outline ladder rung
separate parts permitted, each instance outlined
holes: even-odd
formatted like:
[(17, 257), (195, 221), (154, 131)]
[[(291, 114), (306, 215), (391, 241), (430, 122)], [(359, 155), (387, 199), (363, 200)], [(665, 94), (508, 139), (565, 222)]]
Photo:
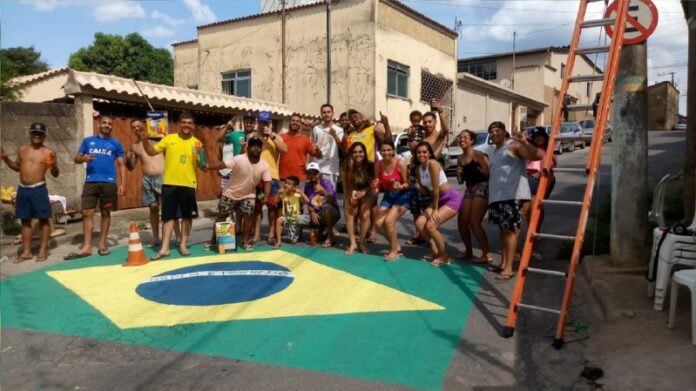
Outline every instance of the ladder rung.
[(558, 167), (553, 169), (554, 172), (580, 172), (585, 173), (588, 171), (584, 168), (568, 168)]
[(565, 277), (567, 274), (564, 272), (552, 270), (529, 267), (525, 270), (532, 272), (542, 274), (552, 275)]
[(517, 306), (523, 308), (531, 309), (532, 310), (536, 310), (558, 314), (561, 314), (560, 310), (544, 307), (533, 305), (526, 304), (522, 303), (517, 303)]
[(594, 74), (590, 75), (582, 75), (572, 76), (568, 78), (569, 82), (578, 82), (599, 81), (603, 81), (604, 77), (604, 74)]
[(545, 206), (546, 204), (553, 205), (560, 205), (577, 206), (581, 206), (583, 205), (582, 201), (574, 201), (560, 200), (556, 200), (544, 199), (542, 201)]
[(591, 104), (571, 104), (573, 105), (568, 105), (566, 106), (567, 110), (572, 111), (578, 111), (589, 110), (593, 109), (593, 105)]
[(602, 19), (588, 20), (583, 22), (581, 26), (582, 28), (586, 28), (597, 27), (606, 26), (615, 24), (616, 20), (616, 18), (605, 18), (607, 19)]
[(537, 238), (542, 238), (555, 239), (560, 240), (575, 241), (575, 236), (562, 235), (552, 234), (539, 233), (536, 233), (533, 235)]
[(580, 48), (576, 49), (576, 54), (583, 54), (602, 53), (609, 52), (610, 48), (610, 46), (591, 46), (593, 47), (588, 47)]

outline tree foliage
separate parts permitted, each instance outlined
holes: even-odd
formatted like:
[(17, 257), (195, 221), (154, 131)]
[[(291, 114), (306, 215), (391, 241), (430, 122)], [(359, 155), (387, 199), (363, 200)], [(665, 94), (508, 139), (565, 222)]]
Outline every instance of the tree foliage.
[(34, 74), (49, 70), (46, 62), (41, 60), (41, 54), (32, 47), (14, 47), (12, 48), (0, 49), (0, 100), (17, 100), (21, 95), (17, 87), (8, 83), (9, 80), (15, 77)]
[(90, 47), (82, 48), (69, 57), (69, 67), (76, 70), (93, 72), (167, 85), (173, 85), (173, 60), (169, 50), (161, 48), (155, 48), (138, 33), (131, 33), (124, 37), (120, 36), (101, 33), (96, 33), (94, 42)]

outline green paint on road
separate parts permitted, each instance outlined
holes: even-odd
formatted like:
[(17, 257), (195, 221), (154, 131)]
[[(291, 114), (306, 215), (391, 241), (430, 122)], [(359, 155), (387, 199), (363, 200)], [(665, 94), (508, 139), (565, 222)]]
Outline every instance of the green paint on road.
[[(459, 340), (478, 291), (483, 269), (468, 266), (453, 265), (437, 269), (424, 262), (407, 259), (385, 264), (380, 256), (363, 255), (345, 256), (342, 252), (313, 248), (284, 246), (282, 250), (440, 305), (445, 310), (381, 312), (292, 317), (185, 324), (166, 327), (148, 327), (120, 329), (87, 302), (49, 276), (46, 272), (119, 264), (126, 256), (126, 248), (115, 249), (110, 257), (91, 257), (10, 278), (1, 283), (3, 327), (66, 334), (125, 344), (137, 345), (238, 359), (253, 362), (313, 370), (346, 376), (404, 385), (422, 389), (439, 389)], [(263, 251), (268, 247), (260, 247), (250, 254), (250, 259), (263, 259)], [(193, 257), (211, 255), (197, 247), (192, 249)], [(328, 287), (332, 281), (324, 281)]]

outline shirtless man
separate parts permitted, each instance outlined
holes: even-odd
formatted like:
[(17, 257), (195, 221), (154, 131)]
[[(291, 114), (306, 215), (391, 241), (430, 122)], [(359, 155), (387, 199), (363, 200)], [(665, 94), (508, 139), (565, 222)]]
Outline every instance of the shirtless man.
[[(148, 247), (155, 247), (161, 244), (160, 236), (159, 221), (160, 202), (162, 191), (162, 177), (164, 169), (164, 159), (163, 155), (149, 156), (145, 151), (141, 140), (127, 148), (125, 153), (126, 161), (126, 166), (129, 171), (134, 170), (139, 159), (141, 165), (143, 176), (141, 187), (141, 203), (149, 207), (151, 227), (152, 229), (152, 241)], [(143, 121), (138, 119), (131, 120), (131, 130), (137, 137), (140, 132), (145, 129), (145, 125)], [(180, 236), (179, 223), (175, 221), (174, 230), (178, 239)]]
[[(445, 145), (449, 131), (448, 124), (442, 110), (440, 101), (436, 99), (431, 101), (431, 109), (433, 110), (422, 115), (423, 127), (425, 131), (424, 140), (430, 144), (438, 161), (441, 159), (442, 150)], [(415, 135), (415, 131), (413, 128), (409, 128), (409, 138), (413, 138)], [(436, 129), (437, 120), (436, 113), (439, 118), (441, 128), (439, 132)]]
[(49, 168), (53, 177), (58, 177), (59, 169), (56, 163), (56, 155), (54, 151), (43, 145), (46, 135), (46, 126), (41, 123), (35, 123), (30, 126), (29, 134), (30, 144), (20, 146), (17, 151), (17, 156), (14, 161), (10, 160), (4, 149), (0, 146), (0, 159), (4, 161), (10, 169), (20, 173), (20, 182), (16, 198), (16, 217), (21, 219), (21, 233), (23, 248), (22, 254), (13, 261), (16, 263), (32, 259), (31, 243), (32, 231), (31, 222), (33, 218), (39, 219), (40, 235), (40, 247), (36, 262), (41, 262), (47, 260), (47, 250), (50, 233), (49, 219), (51, 215), (51, 209), (45, 179), (45, 173)]

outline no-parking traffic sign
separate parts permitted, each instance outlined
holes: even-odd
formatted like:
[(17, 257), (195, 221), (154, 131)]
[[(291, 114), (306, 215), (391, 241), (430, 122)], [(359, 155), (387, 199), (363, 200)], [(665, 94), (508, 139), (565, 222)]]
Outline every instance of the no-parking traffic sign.
[[(625, 29), (623, 37), (623, 44), (630, 45), (644, 42), (656, 29), (658, 22), (658, 12), (656, 7), (652, 1), (648, 0), (630, 0), (629, 3), (626, 18)], [(613, 18), (617, 16), (618, 1), (614, 1), (608, 6), (604, 18)], [(609, 37), (613, 35), (613, 25), (604, 26)]]

